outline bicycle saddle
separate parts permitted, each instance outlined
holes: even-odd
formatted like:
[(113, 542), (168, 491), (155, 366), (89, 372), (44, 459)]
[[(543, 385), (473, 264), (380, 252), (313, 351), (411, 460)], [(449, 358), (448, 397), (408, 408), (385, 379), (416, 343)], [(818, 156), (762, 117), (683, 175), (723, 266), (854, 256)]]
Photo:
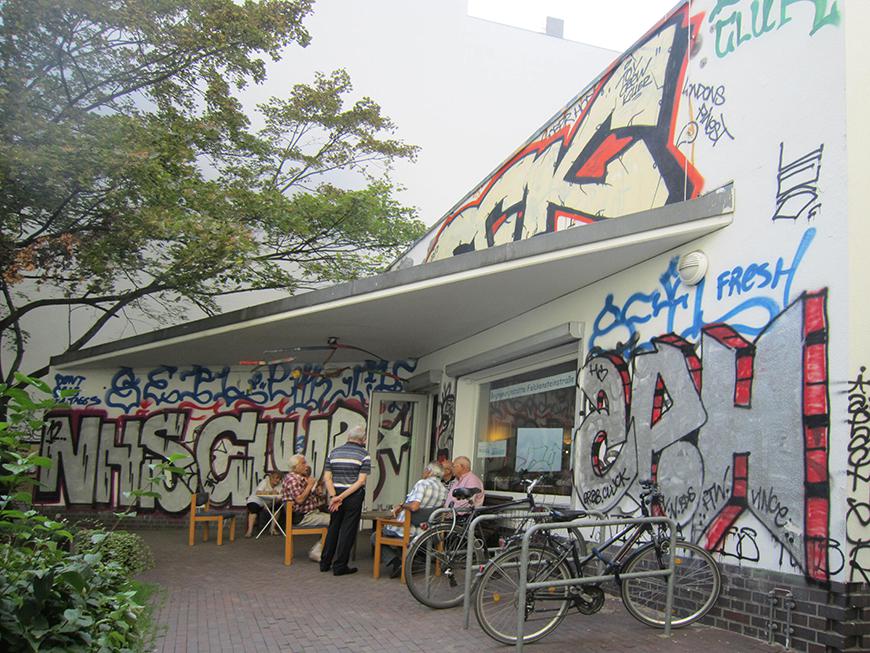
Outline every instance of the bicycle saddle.
[(560, 509), (553, 509), (552, 512), (553, 517), (558, 521), (570, 521), (584, 517), (588, 517), (588, 512), (584, 510)]
[(465, 500), (469, 499), (480, 492), (480, 488), (457, 488), (453, 490), (452, 494), (454, 498)]

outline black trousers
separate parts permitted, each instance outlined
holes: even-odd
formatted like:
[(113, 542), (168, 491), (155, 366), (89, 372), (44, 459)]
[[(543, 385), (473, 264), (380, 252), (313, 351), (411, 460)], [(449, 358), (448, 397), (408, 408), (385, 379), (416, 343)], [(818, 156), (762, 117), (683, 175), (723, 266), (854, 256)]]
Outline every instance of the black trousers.
[(364, 501), (365, 491), (361, 488), (345, 499), (337, 511), (330, 513), (330, 521), (320, 563), (322, 568), (331, 564), (334, 570), (342, 570), (347, 568), (352, 547), (357, 536)]

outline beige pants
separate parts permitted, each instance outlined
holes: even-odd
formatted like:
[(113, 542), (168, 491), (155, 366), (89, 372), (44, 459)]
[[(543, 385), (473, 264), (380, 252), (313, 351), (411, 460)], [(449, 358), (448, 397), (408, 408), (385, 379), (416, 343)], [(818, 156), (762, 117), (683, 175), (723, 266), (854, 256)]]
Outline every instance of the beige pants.
[[(310, 528), (320, 526), (328, 526), (330, 521), (329, 515), (318, 511), (314, 511), (306, 514), (301, 521), (296, 526), (300, 528)], [(310, 550), (308, 555), (309, 559), (316, 562), (320, 561), (322, 545), (319, 539)]]

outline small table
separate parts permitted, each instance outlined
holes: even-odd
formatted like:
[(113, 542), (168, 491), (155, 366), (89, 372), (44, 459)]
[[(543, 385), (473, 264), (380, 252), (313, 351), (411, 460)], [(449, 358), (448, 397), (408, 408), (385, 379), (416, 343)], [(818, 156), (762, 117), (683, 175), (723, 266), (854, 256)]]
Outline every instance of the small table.
[(391, 518), (393, 514), (391, 510), (367, 510), (362, 512), (361, 517), (361, 521), (375, 521), (379, 519)]
[(260, 537), (270, 525), (274, 524), (281, 533), (286, 537), (285, 531), (277, 518), (277, 514), (283, 504), (283, 496), (279, 494), (257, 494), (256, 496), (261, 499), (268, 515), (269, 519), (257, 535), (256, 538)]

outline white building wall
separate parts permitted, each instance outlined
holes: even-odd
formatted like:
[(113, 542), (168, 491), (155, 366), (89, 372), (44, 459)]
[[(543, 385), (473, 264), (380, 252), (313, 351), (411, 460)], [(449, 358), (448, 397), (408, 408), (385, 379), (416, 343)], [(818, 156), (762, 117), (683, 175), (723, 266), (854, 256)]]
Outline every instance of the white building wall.
[[(568, 321), (581, 321), (585, 328), (579, 385), (588, 399), (605, 390), (611, 410), (597, 410), (593, 401), (577, 407), (574, 473), (580, 492), (574, 503), (597, 509), (637, 510), (638, 481), (655, 473), (685, 534), (708, 547), (723, 550), (746, 565), (806, 574), (810, 579), (862, 580), (867, 532), (853, 509), (855, 532), (846, 533), (844, 516), (855, 501), (847, 474), (850, 405), (845, 390), (858, 371), (849, 343), (861, 338), (850, 318), (850, 302), (858, 301), (849, 273), (850, 214), (846, 128), (846, 25), (858, 33), (868, 25), (861, 9), (850, 15), (840, 3), (820, 2), (774, 3), (763, 27), (758, 14), (753, 33), (753, 3), (692, 2), (688, 10), (697, 28), (677, 97), (662, 98), (661, 81), (672, 45), (666, 20), (611, 73), (584, 116), (593, 120), (584, 137), (581, 124), (565, 158), (584, 152), (607, 116), (612, 116), (605, 179), (565, 180), (569, 165), (558, 162), (558, 149), (546, 140), (547, 125), (508, 160), (498, 179), (487, 180), (464, 200), (466, 209), (446, 216), (444, 232), (433, 232), (429, 259), (452, 255), (457, 245), (481, 247), (554, 229), (545, 213), (557, 200), (580, 217), (618, 218), (631, 203), (627, 196), (642, 194), (649, 209), (674, 201), (661, 191), (665, 167), (650, 164), (641, 146), (648, 144), (625, 128), (643, 121), (667, 102), (674, 102), (671, 141), (684, 157), (685, 193), (689, 198), (734, 180), (736, 207), (732, 226), (602, 281), (420, 361), (418, 369), (436, 368)], [(691, 288), (681, 283), (675, 269), (676, 257), (697, 248), (707, 255), (710, 267), (702, 284)], [(457, 410), (453, 446), (457, 452), (473, 453), (477, 414)], [(486, 220), (498, 203), (515, 208), (487, 239)], [(618, 385), (610, 384), (623, 370), (631, 380), (631, 400), (619, 407)], [(654, 405), (657, 384), (665, 387), (664, 410)], [(611, 448), (612, 462), (594, 462)], [(860, 153), (852, 169), (867, 169)], [(607, 434), (605, 446), (594, 443), (601, 431)], [(465, 405), (460, 382), (455, 405)], [(615, 352), (624, 369), (607, 357)]]

